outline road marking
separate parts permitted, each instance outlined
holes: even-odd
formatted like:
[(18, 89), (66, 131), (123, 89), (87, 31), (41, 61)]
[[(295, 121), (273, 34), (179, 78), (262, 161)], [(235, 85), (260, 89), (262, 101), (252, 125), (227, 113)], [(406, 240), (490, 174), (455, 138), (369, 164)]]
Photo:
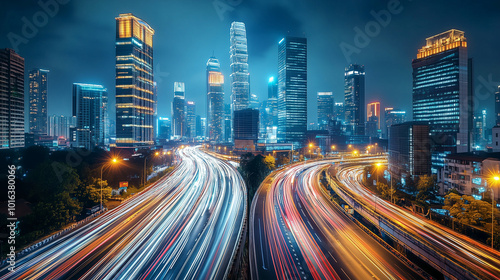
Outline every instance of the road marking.
[(345, 275), (350, 279), (348, 280), (352, 280), (351, 279), (343, 269), (342, 267), (341, 269)]
[(261, 221), (259, 217), (259, 231), (260, 241), (261, 253), (263, 265), (262, 266), (264, 270), (268, 270), (267, 269), (265, 266), (264, 256), (263, 252), (262, 241), (262, 236), (261, 225)]
[(328, 251), (329, 254), (337, 264), (337, 261), (335, 257), (333, 257), (333, 255), (329, 252)]

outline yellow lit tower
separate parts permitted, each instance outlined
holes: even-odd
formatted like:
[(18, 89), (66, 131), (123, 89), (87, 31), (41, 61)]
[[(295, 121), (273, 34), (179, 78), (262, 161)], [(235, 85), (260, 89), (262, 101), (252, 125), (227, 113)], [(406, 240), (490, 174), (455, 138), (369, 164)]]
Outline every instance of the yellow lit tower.
[(116, 135), (116, 143), (117, 147), (128, 147), (133, 148), (143, 146), (150, 146), (154, 144), (154, 119), (156, 104), (156, 94), (153, 76), (153, 39), (154, 31), (147, 23), (131, 14), (121, 14), (116, 19)]

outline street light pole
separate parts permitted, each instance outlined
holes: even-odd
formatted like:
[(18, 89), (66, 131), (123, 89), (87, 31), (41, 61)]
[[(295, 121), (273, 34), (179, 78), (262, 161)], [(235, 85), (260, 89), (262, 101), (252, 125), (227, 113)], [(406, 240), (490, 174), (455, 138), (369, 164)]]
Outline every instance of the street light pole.
[(491, 246), (493, 249), (494, 245), (494, 205), (495, 207), (494, 192), (493, 187), (500, 179), (500, 177), (498, 176), (496, 176), (492, 179), (494, 179), (494, 183), (492, 185), (490, 189), (491, 191), (492, 203), (491, 201), (492, 207), (492, 224), (491, 241)]
[(101, 168), (100, 184), (100, 209), (102, 212), (102, 181), (103, 169), (105, 165), (103, 164)]

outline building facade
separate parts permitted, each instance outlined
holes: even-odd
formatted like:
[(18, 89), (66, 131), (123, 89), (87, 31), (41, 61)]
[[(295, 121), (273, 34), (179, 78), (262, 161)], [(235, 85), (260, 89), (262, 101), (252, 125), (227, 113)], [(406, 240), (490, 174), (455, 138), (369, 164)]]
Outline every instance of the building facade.
[(367, 109), (366, 120), (369, 121), (370, 119), (370, 117), (376, 117), (377, 121), (377, 129), (380, 129), (380, 102), (372, 102), (367, 104)]
[(248, 68), (248, 52), (245, 23), (241, 22), (232, 22), (230, 30), (230, 62), (231, 72), (230, 76), (232, 93), (231, 97), (232, 103), (232, 110), (233, 112), (238, 110), (247, 109), (250, 103), (250, 78)]
[(301, 148), (306, 140), (307, 122), (307, 38), (287, 37), (281, 39), (278, 45), (278, 138), (281, 143), (292, 143), (295, 149)]
[(431, 165), (430, 161), (431, 157), (431, 151), (429, 135), (429, 125), (424, 122), (405, 122), (405, 123), (393, 125), (390, 128), (389, 147), (389, 170), (392, 176), (404, 184), (405, 178), (409, 177), (414, 178), (423, 175), (431, 175)]
[(29, 72), (29, 132), (38, 135), (48, 135), (48, 122), (47, 107), (48, 75), (49, 71), (42, 69), (34, 69)]
[(174, 82), (174, 96), (172, 104), (172, 130), (174, 138), (179, 139), (185, 136), (187, 128), (186, 127), (186, 113), (185, 109), (186, 105), (185, 100), (185, 87), (184, 83), (180, 82)]
[(344, 87), (344, 92), (345, 96), (344, 103), (345, 119), (347, 130), (347, 134), (352, 135), (364, 135), (365, 123), (365, 71), (363, 65), (352, 64), (345, 68)]
[(191, 101), (187, 101), (186, 104), (186, 125), (187, 129), (186, 134), (190, 139), (192, 139), (196, 138), (196, 107), (195, 102)]
[(336, 102), (334, 105), (334, 120), (338, 120), (343, 121), (345, 120), (345, 116), (344, 103), (342, 102)]
[(223, 142), (223, 131), (224, 109), (224, 77), (221, 72), (219, 60), (212, 56), (207, 63), (207, 135), (211, 143), (219, 143)]
[(49, 117), (49, 136), (56, 137), (63, 137), (66, 139), (70, 139), (70, 128), (72, 128), (76, 127), (76, 115), (75, 117), (73, 116), (53, 115)]
[(385, 120), (385, 127), (384, 136), (389, 139), (389, 130), (392, 125), (403, 123), (406, 121), (406, 111), (401, 110), (388, 107), (389, 108), (385, 108), (385, 116), (384, 114)]
[(73, 102), (72, 106), (73, 116), (76, 117), (76, 126), (75, 128), (76, 138), (72, 145), (74, 147), (87, 148), (85, 149), (91, 150), (96, 146), (104, 146), (105, 142), (105, 134), (107, 103), (107, 90), (101, 85), (74, 83), (73, 86)]
[(334, 100), (333, 93), (331, 92), (318, 92), (317, 95), (318, 122), (318, 128), (319, 130), (323, 130), (327, 129), (328, 124), (329, 120), (333, 118), (334, 112)]
[(130, 14), (121, 14), (116, 19), (116, 41), (115, 45), (116, 55), (116, 143), (117, 147), (129, 147), (134, 148), (144, 146), (152, 146), (154, 143), (154, 132), (156, 100), (156, 94), (153, 75), (153, 40), (154, 30), (144, 21)]
[(0, 149), (20, 148), (25, 146), (25, 132), (24, 127), (25, 123), (24, 112), (24, 58), (20, 56), (12, 49), (0, 49)]
[(234, 129), (233, 127), (234, 135), (234, 141), (235, 149), (255, 150), (255, 144), (258, 140), (259, 128), (259, 109), (250, 109), (239, 110), (234, 112)]
[(412, 61), (413, 75), (413, 120), (429, 122), (433, 145), (432, 167), (433, 173), (438, 173), (439, 169), (443, 167), (446, 154), (461, 152), (469, 152), (471, 143), (473, 98), (472, 100), (472, 89), (469, 85), (472, 64), (467, 55), (467, 42), (463, 32), (453, 29), (425, 39), (427, 44), (418, 50), (417, 58)]
[[(473, 151), (475, 152), (459, 153), (447, 155), (444, 167), (440, 171), (441, 182), (440, 185), (440, 193), (445, 194), (455, 188), (459, 193), (473, 196), (477, 199), (482, 199), (485, 193), (489, 193), (494, 182), (491, 177), (500, 175), (500, 153), (489, 153), (482, 151)], [(500, 188), (494, 186), (493, 190), (495, 193), (495, 200), (499, 201)]]

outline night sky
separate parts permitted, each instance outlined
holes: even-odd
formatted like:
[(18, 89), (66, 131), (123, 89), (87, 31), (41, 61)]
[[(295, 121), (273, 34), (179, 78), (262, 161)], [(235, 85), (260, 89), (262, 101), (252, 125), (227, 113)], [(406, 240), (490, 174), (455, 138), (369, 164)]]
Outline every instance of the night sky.
[[(277, 43), (284, 35), (305, 36), (308, 40), (308, 102), (309, 122), (316, 122), (316, 92), (333, 90), (336, 101), (343, 101), (343, 70), (350, 62), (366, 65), (366, 102), (382, 101), (382, 108), (389, 106), (406, 110), (411, 118), (412, 75), (411, 60), (416, 57), (417, 49), (425, 44), (425, 38), (454, 28), (464, 31), (468, 42), (469, 57), (474, 57), (474, 84), (477, 109), (489, 109), (489, 126), (493, 125), (494, 84), (500, 84), (500, 1), (439, 1), (401, 0), (390, 20), (378, 30), (373, 29), (368, 41), (362, 46), (354, 43), (355, 27), (362, 29), (374, 19), (373, 13), (388, 9), (388, 5), (396, 5), (398, 1), (342, 1), (251, 0), (114, 1), (69, 1), (44, 22), (42, 8), (37, 1), (2, 1), (0, 14), (0, 48), (15, 48), (9, 38), (15, 34), (24, 38), (17, 48), (19, 54), (25, 58), (27, 71), (33, 68), (50, 69), (49, 80), (48, 113), (70, 115), (72, 82), (101, 84), (107, 88), (110, 98), (110, 117), (114, 118), (115, 54), (115, 17), (122, 13), (131, 13), (144, 20), (154, 29), (154, 73), (158, 86), (158, 116), (170, 116), (174, 81), (186, 83), (186, 99), (196, 101), (197, 113), (205, 117), (206, 105), (206, 62), (213, 52), (220, 61), (226, 80), (225, 87), (226, 103), (229, 103), (230, 90), (229, 77), (229, 31), (232, 20), (246, 23), (249, 54), (249, 66), (251, 78), (251, 91), (262, 101), (267, 98), (267, 81), (270, 76), (277, 75)], [(33, 24), (33, 15), (37, 15), (41, 27), (27, 38), (22, 34), (23, 18)], [(343, 42), (354, 47), (360, 46), (348, 61), (340, 48)], [(57, 0), (41, 0), (41, 2), (52, 2)]]

